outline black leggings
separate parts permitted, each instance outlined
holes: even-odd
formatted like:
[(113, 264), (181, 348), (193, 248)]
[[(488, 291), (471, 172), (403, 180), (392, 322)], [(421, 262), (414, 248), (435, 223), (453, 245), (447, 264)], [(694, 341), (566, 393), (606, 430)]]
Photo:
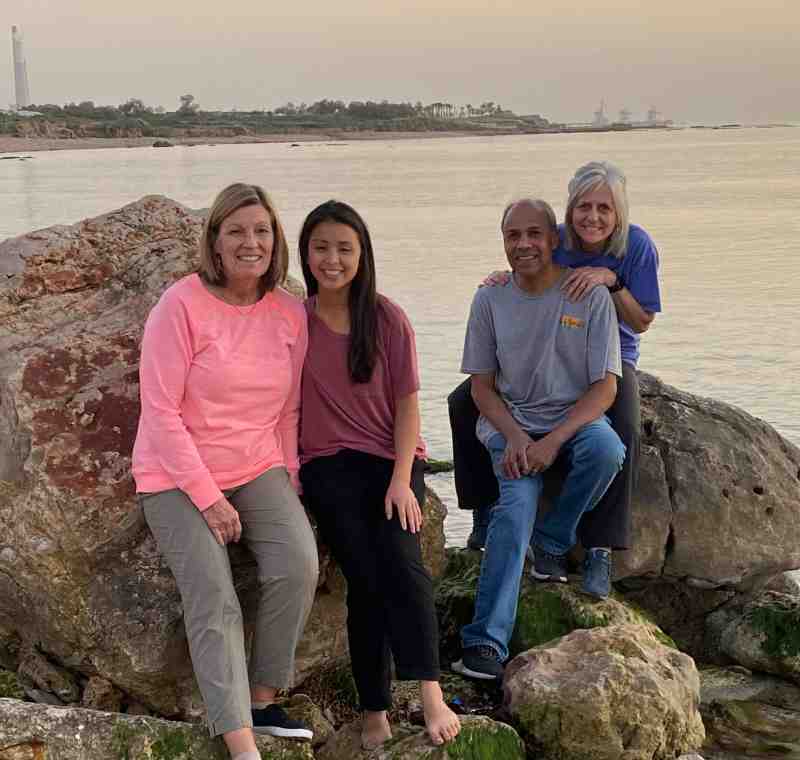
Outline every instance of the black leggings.
[[(578, 536), (584, 548), (605, 547), (619, 550), (630, 548), (632, 494), (636, 485), (640, 444), (640, 404), (638, 379), (635, 368), (628, 363), (622, 362), (622, 378), (617, 378), (617, 393), (613, 404), (607, 413), (613, 427), (626, 447), (626, 455), (622, 469), (596, 507), (583, 515), (578, 528)], [(475, 424), (479, 414), (471, 396), (471, 380), (467, 379), (447, 397), (453, 443), (455, 484), (459, 507), (465, 509), (488, 507), (499, 499), (499, 491), (488, 452), (475, 436)]]
[[(392, 476), (394, 462), (371, 454), (345, 449), (333, 455), (314, 459), (302, 466), (300, 473), (305, 501), (315, 518), (323, 540), (329, 547), (347, 580), (348, 636), (352, 669), (362, 709), (372, 711), (387, 710), (391, 705), (391, 663), (393, 658), (398, 680), (439, 680), (438, 635), (431, 580), (422, 560), (419, 536), (402, 529), (396, 514), (388, 521), (385, 516), (384, 498)], [(425, 492), (422, 461), (416, 460), (412, 469), (411, 487), (421, 507), (424, 502)]]

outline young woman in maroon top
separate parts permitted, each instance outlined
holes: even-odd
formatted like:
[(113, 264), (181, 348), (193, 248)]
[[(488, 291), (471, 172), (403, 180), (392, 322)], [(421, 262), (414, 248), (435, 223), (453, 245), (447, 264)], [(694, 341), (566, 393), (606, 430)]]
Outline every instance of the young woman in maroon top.
[(420, 680), (426, 728), (435, 745), (450, 741), (461, 730), (458, 718), (445, 704), (439, 683), (438, 634), (430, 577), (422, 562), (419, 538), (424, 497), (423, 460), (426, 451), (419, 434), (418, 381), (414, 332), (399, 306), (376, 292), (374, 259), (369, 232), (361, 216), (347, 204), (330, 200), (312, 211), (303, 224), (299, 242), (301, 265), (308, 293), (309, 346), (303, 371), (301, 417), (301, 479), (305, 501), (317, 521), (322, 538), (341, 567), (348, 584), (348, 637), (353, 673), (363, 713), (362, 746), (373, 749), (392, 737), (386, 713), (391, 705), (390, 678), (393, 659), (398, 680)]

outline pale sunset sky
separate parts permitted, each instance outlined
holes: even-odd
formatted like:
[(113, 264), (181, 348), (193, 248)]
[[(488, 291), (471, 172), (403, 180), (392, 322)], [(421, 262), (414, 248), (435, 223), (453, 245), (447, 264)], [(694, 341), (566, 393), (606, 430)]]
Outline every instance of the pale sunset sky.
[(289, 101), (311, 103), (320, 99), (449, 102), (457, 106), (492, 101), (521, 114), (538, 113), (553, 121), (590, 121), (602, 97), (612, 118), (625, 106), (639, 120), (651, 105), (678, 123), (743, 123), (800, 122), (800, 2), (796, 0), (623, 0), (556, 2), (545, 0), (426, 0), (330, 0), (209, 2), (204, 0), (4, 0), (0, 13), (7, 51), (0, 81), (0, 104), (13, 101), (10, 26), (22, 26), (33, 103), (62, 103), (87, 100), (115, 106), (132, 97), (174, 110), (181, 94), (192, 93), (203, 109), (275, 108)]

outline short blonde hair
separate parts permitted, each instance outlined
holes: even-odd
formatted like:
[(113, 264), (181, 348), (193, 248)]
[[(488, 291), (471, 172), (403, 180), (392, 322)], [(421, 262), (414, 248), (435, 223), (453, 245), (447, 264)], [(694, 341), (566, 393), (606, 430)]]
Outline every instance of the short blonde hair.
[(602, 186), (608, 187), (614, 203), (617, 222), (614, 230), (606, 243), (603, 253), (621, 259), (626, 255), (629, 227), (629, 210), (625, 175), (619, 168), (608, 162), (591, 162), (577, 169), (568, 186), (568, 198), (565, 216), (565, 235), (567, 248), (579, 251), (581, 247), (580, 238), (572, 225), (572, 217), (575, 206), (583, 195)]
[(268, 292), (284, 282), (288, 271), (288, 247), (285, 234), (279, 219), (276, 209), (268, 195), (260, 186), (241, 183), (235, 183), (226, 187), (216, 196), (205, 221), (199, 247), (199, 275), (206, 283), (222, 287), (226, 286), (226, 278), (223, 270), (217, 263), (217, 255), (214, 250), (221, 225), (226, 218), (241, 208), (254, 205), (261, 205), (269, 213), (274, 240), (271, 261), (268, 269), (261, 279), (264, 291)]

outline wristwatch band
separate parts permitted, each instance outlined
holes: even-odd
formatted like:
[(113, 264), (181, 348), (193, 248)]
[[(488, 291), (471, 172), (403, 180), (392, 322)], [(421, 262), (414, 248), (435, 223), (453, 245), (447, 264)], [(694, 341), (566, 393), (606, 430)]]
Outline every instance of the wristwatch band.
[(612, 294), (618, 292), (625, 287), (625, 283), (618, 273), (616, 276), (616, 283), (608, 288), (609, 293)]

